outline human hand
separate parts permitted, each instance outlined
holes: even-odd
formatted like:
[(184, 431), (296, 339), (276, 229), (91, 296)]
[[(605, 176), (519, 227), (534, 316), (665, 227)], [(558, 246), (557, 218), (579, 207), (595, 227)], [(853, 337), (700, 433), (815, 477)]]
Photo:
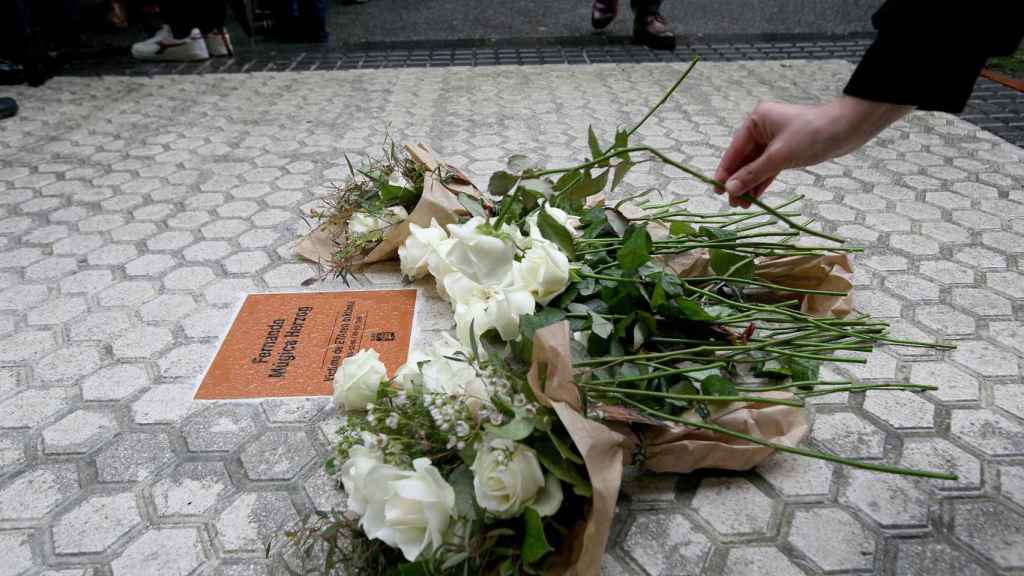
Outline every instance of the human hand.
[(717, 194), (728, 193), (730, 206), (750, 207), (750, 201), (743, 197), (758, 198), (782, 170), (813, 165), (848, 153), (860, 147), (888, 126), (911, 111), (914, 107), (865, 100), (844, 95), (828, 103), (820, 105), (800, 105), (772, 102), (764, 102), (758, 105), (736, 133), (716, 172), (715, 179), (725, 185), (724, 189), (716, 188)]

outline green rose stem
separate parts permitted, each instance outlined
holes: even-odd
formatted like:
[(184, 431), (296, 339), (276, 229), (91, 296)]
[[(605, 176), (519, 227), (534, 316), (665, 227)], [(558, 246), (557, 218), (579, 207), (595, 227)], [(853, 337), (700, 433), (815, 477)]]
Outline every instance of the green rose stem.
[(854, 383), (851, 381), (831, 381), (811, 380), (809, 381), (799, 381), (767, 386), (736, 386), (736, 392), (755, 392), (785, 390), (789, 388), (805, 386), (848, 386)]
[(827, 453), (790, 446), (759, 438), (720, 426), (713, 424), (685, 419), (670, 415), (650, 408), (621, 395), (619, 399), (641, 411), (665, 421), (674, 422), (695, 428), (703, 429), (719, 433), (780, 451), (828, 461), (858, 468), (894, 474), (955, 481), (958, 477), (950, 474), (938, 472), (916, 470), (881, 464), (876, 464), (845, 458)]
[(863, 385), (853, 385), (831, 388), (824, 390), (804, 391), (796, 392), (796, 394), (802, 397), (814, 397), (843, 392), (857, 392), (875, 390), (914, 390), (918, 391), (933, 390), (938, 390), (938, 386), (928, 385), (904, 384), (877, 384), (873, 385), (865, 384)]
[(694, 58), (679, 78), (662, 97), (647, 113), (632, 129), (627, 132), (627, 137), (632, 136), (648, 119), (654, 115), (657, 111), (672, 95), (695, 67), (700, 60), (700, 56)]
[[(711, 277), (689, 278), (686, 280), (700, 283), (707, 282), (715, 282), (722, 281), (756, 286), (791, 293), (813, 295), (844, 296), (848, 293), (844, 291), (833, 291), (792, 288), (755, 280), (727, 277), (729, 276), (709, 276)], [(579, 276), (599, 280), (604, 280), (629, 283), (643, 282), (641, 279), (624, 277), (619, 277), (578, 271)]]
[(738, 395), (716, 396), (693, 394), (682, 394), (633, 389), (628, 389), (590, 384), (582, 384), (579, 386), (593, 391), (628, 395), (692, 401), (726, 402), (735, 401), (744, 401), (764, 404), (781, 405), (797, 407), (804, 407), (805, 403), (801, 401), (767, 397)]

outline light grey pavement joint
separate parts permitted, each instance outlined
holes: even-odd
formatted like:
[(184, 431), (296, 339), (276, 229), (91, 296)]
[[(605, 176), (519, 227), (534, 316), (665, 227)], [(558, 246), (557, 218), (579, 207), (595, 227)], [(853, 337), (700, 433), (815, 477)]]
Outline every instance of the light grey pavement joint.
[[(23, 109), (0, 126), (0, 575), (249, 575), (270, 573), (262, 552), (268, 538), (310, 511), (344, 507), (344, 497), (321, 468), (338, 421), (325, 398), (218, 404), (191, 401), (192, 389), (242, 293), (297, 289), (316, 272), (291, 256), (291, 242), (307, 226), (299, 214), (345, 172), (344, 154), (357, 160), (377, 150), (386, 126), (397, 142), (425, 142), (480, 181), (513, 153), (526, 153), (556, 167), (585, 156), (585, 126), (593, 124), (602, 138), (639, 117), (681, 71), (680, 65), (459, 68), (140, 78), (56, 78), (42, 88), (8, 88)], [(918, 113), (892, 127), (864, 149), (843, 159), (782, 174), (767, 196), (776, 202), (801, 193), (806, 214), (868, 249), (856, 258), (859, 309), (892, 320), (898, 335), (955, 341), (961, 348), (951, 353), (881, 347), (866, 365), (830, 366), (827, 377), (939, 385), (934, 392), (846, 394), (814, 400), (811, 446), (849, 456), (957, 473), (957, 483), (886, 477), (781, 454), (746, 474), (704, 472), (684, 477), (627, 475), (603, 573), (611, 575), (1024, 574), (1024, 151), (949, 115)], [(759, 99), (814, 103), (837, 93), (852, 67), (840, 61), (704, 63), (637, 137), (711, 173), (735, 128)], [(622, 194), (653, 186), (688, 199), (693, 211), (721, 211), (722, 200), (682, 174), (644, 163), (627, 176)], [(419, 325), (427, 332), (451, 327), (448, 310), (425, 286)], [(396, 265), (384, 265), (355, 280), (362, 287), (399, 285)], [(342, 283), (330, 281), (306, 289), (341, 289)]]

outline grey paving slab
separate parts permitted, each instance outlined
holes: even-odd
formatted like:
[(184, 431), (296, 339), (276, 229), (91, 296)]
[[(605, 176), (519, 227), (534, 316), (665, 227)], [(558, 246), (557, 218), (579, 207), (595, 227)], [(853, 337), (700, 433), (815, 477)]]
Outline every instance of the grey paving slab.
[[(341, 288), (335, 281), (303, 289), (314, 269), (291, 258), (289, 244), (305, 226), (300, 214), (344, 168), (344, 158), (374, 151), (387, 124), (398, 141), (424, 141), (480, 179), (512, 151), (546, 158), (552, 166), (586, 154), (582, 138), (589, 123), (603, 135), (641, 114), (681, 70), (676, 64), (476, 68), (55, 79), (40, 89), (10, 88), (22, 107), (21, 116), (0, 122), (0, 532), (1, 574), (261, 574), (271, 568), (260, 552), (268, 537), (303, 514), (344, 504), (320, 466), (338, 420), (324, 399), (212, 404), (191, 401), (191, 390), (239, 296), (254, 291)], [(880, 349), (866, 366), (830, 368), (828, 377), (938, 384), (942, 389), (921, 395), (846, 394), (814, 402), (811, 445), (860, 458), (957, 472), (958, 483), (885, 478), (781, 454), (745, 474), (701, 473), (688, 478), (628, 476), (604, 572), (610, 574), (1021, 574), (1024, 569), (1024, 349), (1024, 151), (967, 122), (946, 115), (921, 113), (898, 123), (857, 154), (809, 169), (785, 173), (769, 192), (779, 200), (803, 193), (803, 211), (867, 248), (856, 260), (860, 308), (891, 319), (901, 334), (954, 341), (962, 346), (954, 354)], [(745, 112), (763, 98), (813, 103), (837, 92), (852, 68), (846, 61), (704, 63), (640, 136), (691, 163), (711, 171)], [(684, 176), (644, 164), (627, 177), (623, 194), (652, 185), (686, 197), (698, 210), (720, 210), (721, 200)], [(450, 327), (445, 305), (427, 297), (420, 326), (429, 331)], [(396, 266), (382, 266), (356, 279), (356, 286), (396, 286)]]

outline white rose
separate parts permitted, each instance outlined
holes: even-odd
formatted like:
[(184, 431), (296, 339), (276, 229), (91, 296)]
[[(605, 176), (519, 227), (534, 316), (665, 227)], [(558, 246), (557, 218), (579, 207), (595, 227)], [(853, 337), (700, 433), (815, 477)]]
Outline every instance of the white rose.
[(450, 298), (445, 286), (445, 281), (448, 276), (457, 272), (455, 268), (448, 260), (448, 254), (457, 241), (450, 238), (439, 243), (434, 250), (429, 253), (427, 259), (427, 267), (430, 274), (434, 277), (437, 290), (442, 299), (448, 301)]
[(357, 410), (362, 410), (376, 399), (378, 389), (383, 381), (387, 380), (387, 369), (379, 359), (379, 355), (374, 349), (364, 349), (343, 361), (334, 378), (334, 403), (348, 411)]
[(456, 241), (447, 253), (446, 257), (449, 263), (471, 280), (485, 286), (498, 286), (507, 282), (512, 271), (516, 248), (512, 242), (482, 232), (478, 229), (487, 222), (483, 218), (475, 217), (465, 223), (448, 225), (448, 230)]
[(482, 406), (490, 403), (490, 395), (487, 384), (479, 376), (473, 366), (466, 361), (454, 360), (439, 354), (421, 367), (423, 389), (429, 393), (459, 396), (473, 414), (477, 414)]
[(368, 502), (365, 480), (368, 473), (373, 467), (382, 463), (382, 455), (380, 451), (370, 449), (364, 446), (356, 445), (349, 450), (348, 458), (340, 469), (341, 480), (347, 497), (347, 508), (360, 516), (365, 513)]
[(404, 207), (400, 206), (394, 206), (385, 209), (384, 213), (381, 217), (364, 212), (353, 212), (348, 222), (348, 234), (354, 237), (379, 232), (383, 232), (389, 227), (403, 221), (408, 218), (408, 214)]
[[(543, 208), (553, 219), (563, 226), (574, 236), (578, 236), (582, 234), (578, 229), (582, 223), (579, 218), (571, 215), (557, 207), (545, 204)], [(533, 212), (528, 216), (526, 220), (529, 230), (529, 234), (532, 239), (545, 239), (537, 223), (539, 216), (539, 212)]]
[(410, 354), (405, 364), (397, 369), (392, 380), (398, 386), (404, 389), (408, 389), (417, 385), (421, 381), (420, 367), (420, 363), (430, 360), (431, 357), (424, 353), (414, 349)]
[(414, 471), (399, 471), (388, 465), (379, 465), (371, 469), (364, 480), (368, 488), (369, 504), (361, 521), (361, 525), (367, 537), (379, 539), (391, 547), (399, 548), (408, 562), (416, 561), (425, 550), (428, 554), (441, 546), (455, 510), (455, 492), (426, 457), (413, 461)]
[(433, 218), (430, 226), (426, 229), (410, 222), (409, 229), (410, 234), (398, 251), (402, 274), (411, 279), (417, 279), (428, 273), (428, 264), (430, 256), (435, 252), (437, 248), (448, 236), (444, 229)]
[(477, 337), (493, 328), (497, 330), (503, 340), (514, 340), (519, 334), (519, 316), (534, 313), (536, 303), (529, 291), (519, 287), (487, 289), (486, 298), (481, 298), (477, 293), (470, 297), (456, 302), (454, 314), (456, 325), (456, 333), (461, 343), (467, 347), (471, 347), (471, 331)]
[(552, 476), (546, 480), (535, 452), (529, 447), (506, 439), (495, 438), (487, 440), (479, 447), (471, 469), (474, 474), (474, 492), (478, 505), (499, 518), (510, 518), (520, 515), (526, 507), (532, 507), (543, 516), (551, 515), (560, 507), (563, 494), (559, 480)]
[(546, 305), (555, 297), (565, 290), (569, 282), (569, 259), (554, 243), (540, 239), (534, 239), (531, 246), (526, 252), (521, 262), (517, 263), (516, 268), (517, 283), (527, 289), (540, 304)]

